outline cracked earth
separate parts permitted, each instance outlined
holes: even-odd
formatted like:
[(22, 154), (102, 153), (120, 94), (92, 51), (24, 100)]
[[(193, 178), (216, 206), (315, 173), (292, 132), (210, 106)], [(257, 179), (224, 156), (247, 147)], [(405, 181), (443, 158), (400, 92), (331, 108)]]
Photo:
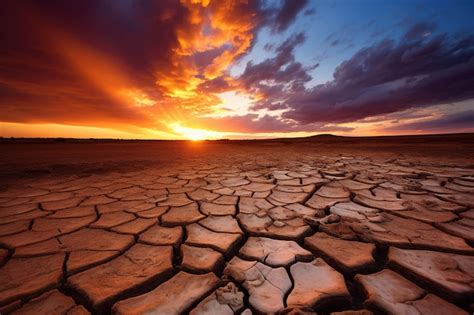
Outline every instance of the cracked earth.
[(304, 155), (299, 158), (264, 162), (251, 158), (232, 162), (188, 162), (186, 166), (146, 168), (138, 171), (125, 171), (83, 176), (42, 177), (25, 180), (0, 191), (0, 312), (16, 314), (249, 314), (272, 313), (297, 314), (466, 314), (473, 311), (474, 279), (474, 169), (463, 165), (453, 166), (431, 161), (414, 163), (405, 158), (379, 159), (354, 155), (325, 157)]

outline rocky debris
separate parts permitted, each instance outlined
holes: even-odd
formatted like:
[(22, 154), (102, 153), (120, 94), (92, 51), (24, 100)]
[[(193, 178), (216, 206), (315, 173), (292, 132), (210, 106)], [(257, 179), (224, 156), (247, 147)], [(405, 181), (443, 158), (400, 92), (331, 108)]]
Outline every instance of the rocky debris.
[(183, 227), (174, 227), (170, 228), (158, 226), (154, 226), (149, 229), (140, 235), (139, 240), (140, 242), (151, 245), (170, 245), (177, 248), (182, 241), (183, 237)]
[(96, 310), (101, 310), (112, 303), (118, 298), (126, 293), (138, 288), (144, 284), (163, 279), (171, 274), (172, 268), (172, 257), (173, 255), (171, 246), (153, 246), (137, 244), (120, 256), (111, 261), (75, 275), (71, 276), (67, 281), (68, 286), (85, 296), (91, 305)]
[(454, 300), (468, 300), (474, 298), (474, 256), (468, 256), (422, 250), (406, 250), (393, 247), (389, 250), (388, 258), (390, 265), (399, 270), (419, 279), (422, 283), (428, 283), (435, 288), (438, 293), (443, 296), (447, 296)]
[(206, 217), (198, 210), (198, 204), (195, 202), (184, 206), (176, 207), (172, 206), (168, 212), (162, 215), (161, 220), (162, 224), (169, 227), (189, 224), (198, 221)]
[(195, 308), (190, 312), (190, 315), (211, 315), (218, 314), (227, 315), (225, 314), (232, 315), (240, 311), (244, 306), (244, 300), (243, 302), (244, 295), (235, 285), (234, 283), (230, 282), (224, 286), (219, 288), (210, 295), (205, 299)]
[(320, 255), (327, 260), (336, 264), (339, 269), (346, 273), (352, 274), (363, 271), (367, 271), (374, 267), (375, 263), (373, 256), (376, 247), (373, 244), (340, 239), (329, 235), (325, 233), (317, 233), (310, 237), (306, 237), (304, 241), (305, 246), (319, 256)]
[(348, 302), (351, 298), (345, 283), (344, 277), (338, 272), (327, 264), (323, 259), (318, 258), (311, 262), (297, 262), (290, 267), (291, 274), (294, 282), (294, 287), (287, 299), (288, 306), (314, 306), (323, 303), (327, 304), (334, 303)]
[(283, 267), (276, 268), (272, 268), (256, 261), (246, 261), (235, 256), (227, 265), (223, 272), (242, 284), (249, 294), (249, 303), (258, 311), (264, 313), (274, 313), (284, 309), (284, 297), (290, 289), (292, 285), (287, 273)]
[(166, 282), (160, 285), (150, 292), (132, 298), (126, 299), (116, 303), (113, 307), (113, 313), (118, 315), (121, 314), (161, 314), (178, 315), (183, 313), (191, 307), (196, 302), (205, 296), (219, 285), (219, 279), (212, 273), (197, 275), (184, 272), (180, 272)]
[[(51, 291), (47, 292), (38, 297), (31, 300), (19, 309), (12, 313), (16, 315), (25, 314), (43, 314), (58, 315), (69, 314), (76, 306), (74, 300), (70, 297), (64, 295), (55, 289)], [(90, 313), (84, 310), (86, 312), (82, 314), (88, 314)]]
[(186, 230), (187, 234), (186, 244), (201, 247), (209, 247), (219, 251), (225, 254), (231, 252), (234, 248), (240, 241), (243, 237), (239, 234), (231, 233), (220, 233), (214, 232), (205, 228), (198, 224), (194, 224), (186, 226)]
[(297, 260), (310, 260), (312, 257), (312, 253), (300, 247), (297, 243), (293, 241), (275, 240), (270, 238), (258, 237), (249, 237), (246, 243), (240, 249), (239, 254), (243, 257), (250, 260), (254, 259), (272, 267), (287, 266), (296, 261)]
[(181, 266), (186, 269), (191, 270), (202, 272), (209, 272), (213, 271), (217, 269), (222, 265), (224, 261), (223, 257), (221, 253), (215, 250), (210, 248), (189, 246), (184, 244), (179, 248), (181, 249), (182, 261)]
[(37, 294), (56, 287), (63, 277), (62, 270), (65, 257), (64, 253), (44, 256), (27, 258), (11, 258), (0, 270), (0, 306), (12, 302), (17, 299)]
[(386, 269), (377, 273), (368, 275), (356, 275), (355, 280), (361, 284), (368, 297), (364, 304), (369, 307), (374, 307), (389, 314), (460, 314), (467, 314), (466, 312), (454, 305), (447, 302), (432, 294), (428, 293), (405, 278), (390, 270)]

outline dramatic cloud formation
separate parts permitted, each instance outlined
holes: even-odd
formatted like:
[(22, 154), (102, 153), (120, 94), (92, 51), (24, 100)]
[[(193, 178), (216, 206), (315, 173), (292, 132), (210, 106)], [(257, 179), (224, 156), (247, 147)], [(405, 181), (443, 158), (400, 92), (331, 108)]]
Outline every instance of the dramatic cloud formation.
[(474, 124), (474, 110), (462, 111), (464, 112), (455, 113), (439, 117), (439, 118), (425, 120), (417, 122), (411, 123), (401, 124), (387, 129), (398, 131), (414, 131), (412, 130), (420, 131), (424, 131), (426, 130), (438, 132), (442, 132), (456, 128), (459, 130), (470, 130)]
[[(380, 116), (408, 109), (474, 99), (474, 35), (468, 33), (463, 36), (436, 32), (437, 23), (428, 21), (415, 24), (396, 40), (388, 38), (355, 51), (351, 57), (341, 61), (325, 84), (311, 84), (321, 68), (315, 57), (322, 54), (308, 39), (312, 34), (294, 26), (301, 19), (308, 25), (319, 11), (309, 0), (159, 0), (149, 1), (115, 0), (98, 1), (88, 0), (75, 1), (5, 0), (0, 3), (0, 124), (8, 124), (8, 134), (0, 127), (0, 136), (25, 135), (19, 129), (30, 130), (48, 124), (109, 128), (121, 137), (125, 131), (134, 137), (171, 138), (192, 137), (193, 132), (208, 137), (252, 137), (286, 133), (339, 132), (354, 132), (358, 129), (347, 124)], [(328, 47), (339, 47), (345, 37), (332, 31), (324, 37)], [(429, 122), (421, 121), (401, 128), (433, 130)], [(467, 125), (453, 117), (445, 117), (444, 126)], [(261, 42), (266, 53), (255, 56), (255, 48)], [(241, 63), (241, 72), (231, 75), (231, 69)], [(295, 57), (303, 53), (313, 57), (306, 60)], [(57, 128), (59, 137), (66, 128)]]
[[(354, 56), (337, 67), (334, 73), (334, 80), (299, 93), (291, 93), (284, 103), (290, 110), (282, 116), (302, 123), (325, 122), (347, 122), (371, 116), (394, 112), (414, 107), (461, 101), (474, 98), (474, 35), (452, 39), (445, 34), (428, 39), (420, 38), (410, 29), (408, 37), (413, 39), (397, 42), (387, 39), (357, 52)], [(282, 96), (278, 95), (274, 99), (280, 100)], [(418, 28), (423, 33), (425, 28)]]

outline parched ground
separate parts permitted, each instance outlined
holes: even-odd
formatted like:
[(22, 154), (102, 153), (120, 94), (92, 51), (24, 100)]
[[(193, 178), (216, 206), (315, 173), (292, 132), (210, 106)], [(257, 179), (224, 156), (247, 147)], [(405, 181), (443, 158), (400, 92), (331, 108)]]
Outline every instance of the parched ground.
[(308, 314), (466, 314), (474, 312), (474, 186), (473, 135), (435, 138), (338, 139), (328, 138), (314, 140), (196, 143), (176, 142), (0, 142), (0, 172), (3, 176), (0, 194), (0, 313), (27, 314), (258, 314), (263, 313)]

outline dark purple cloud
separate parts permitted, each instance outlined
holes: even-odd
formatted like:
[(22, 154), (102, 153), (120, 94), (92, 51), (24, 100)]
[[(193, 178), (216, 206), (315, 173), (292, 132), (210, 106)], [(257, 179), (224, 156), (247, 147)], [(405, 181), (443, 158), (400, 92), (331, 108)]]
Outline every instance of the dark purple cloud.
[(312, 79), (307, 70), (311, 70), (318, 66), (317, 64), (309, 68), (304, 67), (301, 63), (296, 61), (293, 52), (296, 47), (304, 42), (306, 38), (302, 32), (291, 36), (275, 49), (276, 54), (273, 58), (269, 58), (257, 64), (248, 63), (243, 73), (238, 79), (248, 92), (253, 93), (263, 98), (263, 100), (255, 105), (252, 109), (256, 110), (264, 108), (274, 110), (287, 108), (289, 106), (284, 102), (290, 95), (304, 91), (304, 84)]
[(198, 127), (201, 125), (216, 130), (223, 130), (229, 132), (265, 133), (282, 132), (282, 133), (289, 132), (345, 132), (353, 130), (353, 128), (333, 125), (327, 125), (323, 123), (317, 123), (313, 124), (301, 125), (291, 121), (284, 121), (276, 117), (268, 115), (264, 115), (261, 117), (255, 114), (246, 114), (248, 115), (236, 116), (232, 116), (213, 118), (198, 118), (194, 120)]
[(276, 15), (274, 22), (273, 27), (276, 31), (281, 32), (287, 29), (294, 21), (299, 12), (305, 7), (309, 0), (284, 0), (281, 8)]
[[(338, 123), (355, 121), (366, 117), (390, 113), (412, 108), (466, 100), (474, 97), (474, 36), (454, 37), (439, 34), (439, 36), (415, 40), (395, 42), (387, 39), (357, 52), (354, 56), (337, 67), (334, 73), (334, 80), (287, 96), (278, 93), (273, 97), (269, 95), (266, 104), (280, 101), (281, 106), (286, 105), (290, 110), (283, 114), (283, 118), (291, 119), (303, 124), (317, 122)], [(258, 104), (257, 108), (264, 108)]]
[(436, 26), (434, 23), (430, 22), (421, 22), (413, 25), (406, 33), (403, 38), (405, 40), (416, 40), (421, 39), (424, 37), (428, 36), (435, 30)]
[(439, 118), (410, 123), (402, 124), (385, 129), (385, 130), (406, 131), (420, 130), (425, 131), (433, 131), (454, 130), (452, 129), (459, 130), (474, 131), (474, 110), (466, 110), (468, 111), (459, 112), (451, 114), (444, 115)]

